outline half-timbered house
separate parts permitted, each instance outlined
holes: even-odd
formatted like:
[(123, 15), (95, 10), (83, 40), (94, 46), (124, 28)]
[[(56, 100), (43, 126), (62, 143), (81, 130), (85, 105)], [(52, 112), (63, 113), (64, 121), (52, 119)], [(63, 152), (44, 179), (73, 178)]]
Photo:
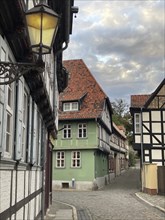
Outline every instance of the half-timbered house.
[[(51, 193), (52, 189), (51, 184), (52, 176), (51, 172), (52, 168), (52, 140), (56, 138), (57, 134), (57, 126), (58, 116), (57, 112), (58, 102), (58, 93), (64, 90), (67, 84), (67, 73), (63, 67), (62, 62), (62, 52), (68, 47), (69, 37), (72, 31), (72, 21), (73, 11), (76, 12), (73, 0), (47, 0), (46, 3), (61, 16), (60, 24), (51, 54), (42, 56), (45, 64), (44, 72), (40, 73), (34, 68), (27, 73), (18, 80), (8, 85), (0, 85), (0, 219), (44, 219), (44, 216), (51, 200)], [(0, 61), (12, 62), (33, 63), (36, 58), (31, 52), (26, 30), (25, 11), (41, 1), (36, 0), (2, 0), (0, 8)], [(4, 80), (0, 74), (0, 83)]]
[(128, 154), (129, 148), (124, 126), (117, 126), (114, 122), (113, 124), (113, 132), (110, 137), (110, 148), (109, 161), (109, 165), (110, 179), (113, 179), (114, 177), (119, 175), (128, 168), (128, 162), (129, 156)]
[(53, 167), (53, 189), (66, 188), (82, 189), (83, 190), (100, 188), (109, 182), (109, 170), (110, 136), (112, 132), (112, 110), (110, 101), (85, 64), (82, 59), (77, 60), (70, 60), (64, 61), (64, 65), (69, 74), (69, 78), (68, 85), (64, 91), (60, 95), (59, 122), (59, 129), (58, 136), (53, 153), (54, 162)]
[(131, 95), (131, 106), (130, 110), (133, 118), (133, 144), (134, 150), (138, 151), (141, 156), (141, 165), (146, 164), (157, 164), (157, 166), (165, 166), (165, 145), (164, 147), (165, 141), (165, 78), (163, 80), (153, 93), (148, 95)]

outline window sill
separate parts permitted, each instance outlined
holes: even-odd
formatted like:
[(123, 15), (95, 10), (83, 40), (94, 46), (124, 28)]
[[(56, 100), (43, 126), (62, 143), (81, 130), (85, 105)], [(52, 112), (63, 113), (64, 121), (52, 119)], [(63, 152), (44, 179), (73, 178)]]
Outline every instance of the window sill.
[(14, 170), (15, 169), (16, 161), (14, 161), (10, 159), (8, 159), (4, 158), (0, 160), (0, 170)]
[(72, 138), (62, 138), (62, 140), (72, 140)]

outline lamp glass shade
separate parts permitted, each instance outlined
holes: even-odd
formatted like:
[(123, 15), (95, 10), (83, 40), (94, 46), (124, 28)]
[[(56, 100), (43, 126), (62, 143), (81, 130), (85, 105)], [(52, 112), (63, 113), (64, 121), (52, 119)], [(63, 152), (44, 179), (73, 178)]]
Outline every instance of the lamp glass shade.
[(58, 24), (59, 16), (52, 10), (46, 5), (47, 6), (43, 5), (40, 4), (40, 5), (34, 7), (34, 8), (29, 10), (26, 14), (26, 19), (29, 36), (32, 49), (33, 52), (38, 53), (45, 54), (50, 53), (54, 39), (57, 30)]

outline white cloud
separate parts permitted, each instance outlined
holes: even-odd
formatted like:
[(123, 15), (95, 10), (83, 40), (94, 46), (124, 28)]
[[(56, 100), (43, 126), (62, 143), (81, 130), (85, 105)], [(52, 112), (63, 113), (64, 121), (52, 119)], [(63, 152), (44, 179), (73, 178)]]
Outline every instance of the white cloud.
[(122, 0), (118, 1), (118, 0), (97, 1), (75, 0), (75, 5), (79, 7), (79, 12), (73, 24), (73, 31), (68, 49), (64, 53), (64, 59), (83, 59), (86, 64), (106, 93), (112, 100), (116, 98), (124, 98), (129, 99), (131, 94), (148, 93), (152, 92), (158, 85), (165, 76), (165, 66), (164, 62), (165, 52), (164, 46), (165, 30), (164, 26), (165, 24), (164, 0), (132, 0), (128, 1)]

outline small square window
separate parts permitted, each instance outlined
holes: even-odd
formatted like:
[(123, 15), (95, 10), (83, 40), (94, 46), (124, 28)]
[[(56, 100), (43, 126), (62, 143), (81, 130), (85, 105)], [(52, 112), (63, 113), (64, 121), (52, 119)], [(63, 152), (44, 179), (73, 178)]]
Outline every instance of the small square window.
[(140, 113), (136, 113), (135, 116), (135, 133), (140, 133), (141, 131), (141, 117)]
[(56, 154), (56, 167), (59, 168), (64, 168), (65, 166), (65, 152), (61, 151), (58, 151)]
[(63, 103), (63, 111), (78, 111), (78, 102), (69, 102), (67, 103)]
[(79, 168), (81, 165), (81, 155), (80, 151), (73, 151), (72, 154), (72, 162), (71, 166), (74, 168)]
[(68, 139), (66, 138), (71, 138), (71, 125), (64, 125), (63, 134), (63, 138)]
[(83, 123), (84, 124), (79, 124), (78, 127), (78, 138), (86, 138), (87, 136), (87, 125)]

